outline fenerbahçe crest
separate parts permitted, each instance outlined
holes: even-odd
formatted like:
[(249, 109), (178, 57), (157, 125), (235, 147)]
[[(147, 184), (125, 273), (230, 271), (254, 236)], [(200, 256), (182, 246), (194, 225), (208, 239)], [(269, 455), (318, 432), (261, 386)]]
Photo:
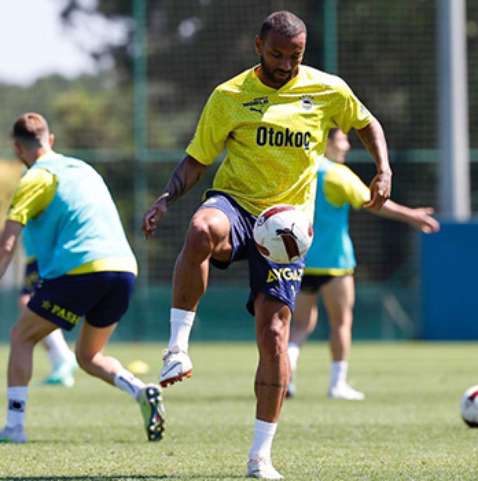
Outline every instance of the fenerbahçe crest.
[(273, 268), (269, 270), (267, 279), (267, 283), (277, 282), (284, 281), (301, 281), (303, 275), (304, 269), (298, 268), (282, 267), (284, 268)]

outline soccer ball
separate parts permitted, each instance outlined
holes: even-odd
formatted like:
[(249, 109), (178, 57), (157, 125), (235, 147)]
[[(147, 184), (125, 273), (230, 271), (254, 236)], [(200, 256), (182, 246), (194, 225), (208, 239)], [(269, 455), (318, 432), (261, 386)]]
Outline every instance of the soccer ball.
[(462, 398), (461, 405), (461, 411), (462, 417), (464, 421), (469, 427), (476, 428), (478, 427), (478, 385), (475, 385), (466, 390)]
[(313, 231), (312, 225), (305, 214), (292, 205), (286, 204), (278, 204), (264, 210), (257, 218), (254, 226), (253, 233), (254, 238), (258, 251), (266, 258), (274, 263), (285, 264), (296, 262), (304, 256), (312, 243)]

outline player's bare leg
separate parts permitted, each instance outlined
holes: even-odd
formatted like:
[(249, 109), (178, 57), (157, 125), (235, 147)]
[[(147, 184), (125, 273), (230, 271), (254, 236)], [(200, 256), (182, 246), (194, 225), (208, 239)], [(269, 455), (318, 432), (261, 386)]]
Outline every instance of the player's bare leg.
[(347, 382), (348, 359), (351, 348), (353, 313), (353, 309), (355, 298), (354, 279), (352, 275), (337, 277), (323, 286), (321, 291), (331, 327), (330, 347), (332, 359), (329, 388), (328, 392), (329, 398), (351, 400), (363, 400), (365, 396), (362, 392), (358, 391), (350, 386)]
[(318, 294), (301, 291), (297, 297), (296, 301), (296, 305), (290, 330), (290, 337), (288, 347), (288, 354), (291, 371), (291, 376), (289, 380), (287, 392), (287, 397), (294, 397), (296, 390), (293, 380), (294, 374), (297, 368), (301, 347), (315, 328), (318, 320), (318, 311), (317, 300)]
[(10, 340), (10, 352), (8, 364), (7, 380), (8, 384), (7, 393), (7, 413), (6, 426), (0, 433), (0, 442), (7, 442), (22, 443), (27, 441), (24, 430), (26, 406), (28, 395), (28, 388), (32, 375), (33, 351), (36, 344), (58, 327), (56, 325), (25, 308), (22, 312), (20, 318), (12, 329)]
[(188, 355), (189, 337), (200, 298), (207, 289), (209, 272), (209, 261), (212, 255), (215, 259), (222, 261), (229, 260), (232, 249), (229, 242), (230, 225), (227, 216), (219, 209), (201, 208), (196, 212), (191, 221), (183, 248), (176, 262), (173, 280), (173, 307), (171, 311), (171, 333), (168, 348), (163, 358), (164, 363), (160, 376), (160, 384), (164, 387), (192, 376), (192, 364)]
[(76, 353), (78, 362), (81, 368), (91, 375), (119, 388), (127, 393), (138, 402), (143, 417), (146, 433), (149, 441), (158, 441), (163, 437), (165, 412), (162, 402), (159, 386), (152, 384), (145, 385), (142, 381), (126, 370), (116, 358), (105, 355), (103, 351), (115, 329), (117, 324), (104, 327), (96, 327), (84, 322), (76, 346)]
[[(66, 342), (61, 329), (57, 328), (45, 337), (41, 341), (47, 352), (51, 367), (51, 373), (41, 382), (48, 385), (60, 385), (70, 387), (74, 385), (74, 373), (78, 366), (74, 354), (70, 349)], [(31, 297), (31, 293), (22, 293), (19, 298), (19, 307), (21, 313), (26, 309)]]
[(281, 479), (280, 474), (272, 467), (271, 454), (272, 444), (286, 391), (290, 373), (287, 351), (291, 313), (289, 306), (260, 292), (256, 297), (254, 305), (256, 316), (256, 332), (259, 355), (259, 361), (255, 381), (255, 392), (257, 401), (255, 430), (253, 443), (249, 452), (248, 475), (255, 477), (264, 477), (268, 479)]

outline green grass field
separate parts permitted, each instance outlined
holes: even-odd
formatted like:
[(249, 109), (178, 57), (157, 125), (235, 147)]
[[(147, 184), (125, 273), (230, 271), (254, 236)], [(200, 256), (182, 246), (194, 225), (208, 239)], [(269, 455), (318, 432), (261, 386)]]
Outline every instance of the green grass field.
[[(297, 382), (298, 398), (286, 402), (273, 449), (275, 467), (289, 480), (340, 481), (476, 481), (478, 477), (478, 431), (467, 428), (459, 417), (459, 402), (464, 389), (477, 382), (478, 346), (471, 344), (355, 344), (351, 362), (350, 381), (368, 394), (366, 401), (359, 403), (327, 400), (325, 396), (328, 368), (328, 355), (325, 344), (310, 343), (304, 348)], [(46, 355), (39, 349), (36, 355), (37, 366), (31, 391), (27, 417), (27, 431), (30, 442), (25, 445), (0, 445), (0, 480), (110, 480), (214, 480), (243, 479), (254, 417), (253, 377), (257, 355), (253, 344), (193, 344), (191, 353), (195, 367), (193, 379), (164, 390), (168, 415), (166, 437), (159, 443), (146, 443), (138, 407), (125, 394), (81, 373), (73, 389), (38, 386), (39, 380), (47, 371)], [(154, 381), (160, 365), (162, 346), (151, 344), (114, 344), (109, 351), (126, 363), (138, 358), (148, 362), (152, 368), (146, 379)], [(0, 366), (6, 366), (7, 349), (4, 344), (0, 349)], [(0, 392), (2, 418), (5, 411), (5, 381)]]

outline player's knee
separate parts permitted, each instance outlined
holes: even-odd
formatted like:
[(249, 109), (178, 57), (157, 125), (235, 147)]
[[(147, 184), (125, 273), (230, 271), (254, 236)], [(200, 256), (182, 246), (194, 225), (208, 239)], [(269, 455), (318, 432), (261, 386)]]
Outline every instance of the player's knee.
[(85, 371), (87, 372), (91, 372), (92, 370), (94, 355), (88, 352), (84, 351), (80, 349), (76, 349), (75, 354), (78, 365)]
[(10, 343), (12, 347), (14, 346), (27, 345), (25, 344), (35, 345), (38, 340), (31, 334), (15, 325), (10, 332)]
[(187, 235), (186, 248), (189, 248), (189, 254), (199, 256), (209, 255), (213, 250), (214, 244), (214, 240), (210, 224), (205, 219), (195, 219), (193, 218)]
[(273, 322), (264, 326), (260, 331), (258, 341), (261, 355), (269, 359), (274, 359), (287, 352), (288, 334), (287, 336), (288, 331), (287, 326), (279, 320), (273, 320)]

